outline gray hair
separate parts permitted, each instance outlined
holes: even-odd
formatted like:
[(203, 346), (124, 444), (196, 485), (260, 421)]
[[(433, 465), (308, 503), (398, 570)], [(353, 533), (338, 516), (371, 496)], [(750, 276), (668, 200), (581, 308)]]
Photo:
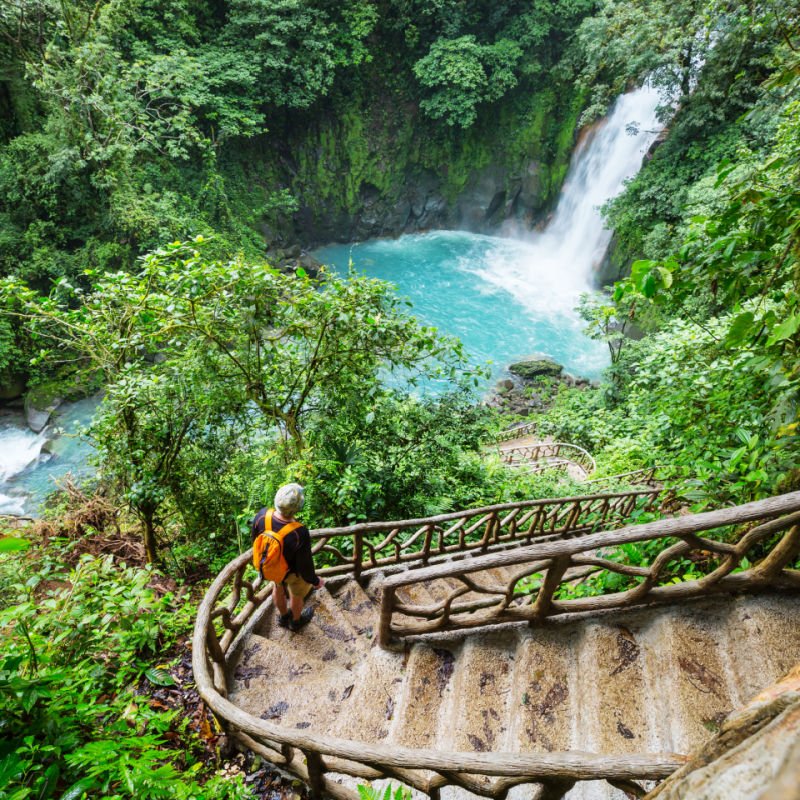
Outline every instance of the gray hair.
[(274, 500), (274, 505), (277, 511), (283, 516), (288, 518), (293, 516), (301, 510), (304, 504), (304, 488), (299, 484), (295, 483), (291, 483), (280, 487), (276, 493)]

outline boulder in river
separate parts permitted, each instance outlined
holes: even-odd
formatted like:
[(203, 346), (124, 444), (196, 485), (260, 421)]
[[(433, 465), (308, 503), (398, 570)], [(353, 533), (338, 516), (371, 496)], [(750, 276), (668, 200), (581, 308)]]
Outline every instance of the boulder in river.
[(525, 380), (530, 380), (542, 376), (556, 378), (560, 377), (563, 371), (563, 367), (553, 360), (546, 358), (538, 358), (534, 359), (529, 359), (511, 364), (508, 369), (512, 373)]
[(26, 421), (29, 428), (35, 433), (39, 433), (46, 427), (53, 412), (61, 405), (62, 399), (58, 397), (52, 398), (47, 402), (43, 404), (39, 404), (36, 399), (28, 395), (25, 400), (25, 404), (24, 408)]

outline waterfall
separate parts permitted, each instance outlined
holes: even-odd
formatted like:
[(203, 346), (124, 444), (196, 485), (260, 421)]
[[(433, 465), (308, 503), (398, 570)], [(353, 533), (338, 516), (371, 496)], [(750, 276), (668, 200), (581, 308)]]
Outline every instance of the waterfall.
[(38, 458), (42, 448), (47, 439), (46, 431), (36, 434), (28, 430), (15, 427), (0, 429), (0, 486), (21, 472)]
[(603, 260), (611, 238), (611, 231), (605, 227), (600, 211), (601, 205), (621, 192), (626, 180), (634, 176), (641, 167), (644, 156), (663, 126), (655, 116), (660, 97), (655, 89), (647, 86), (619, 97), (609, 115), (590, 130), (575, 150), (557, 207), (545, 229), (518, 237), (520, 246), (509, 259), (508, 249), (499, 248), (495, 256), (485, 264), (473, 268), (474, 272), (486, 281), (511, 293), (534, 313), (567, 312), (575, 307), (579, 294), (592, 289), (592, 275)]
[(0, 430), (0, 514), (22, 514), (25, 506), (25, 498), (16, 493), (6, 494), (10, 482), (27, 468), (36, 462), (47, 439), (46, 429), (39, 434), (34, 433), (26, 428), (14, 426), (2, 426)]

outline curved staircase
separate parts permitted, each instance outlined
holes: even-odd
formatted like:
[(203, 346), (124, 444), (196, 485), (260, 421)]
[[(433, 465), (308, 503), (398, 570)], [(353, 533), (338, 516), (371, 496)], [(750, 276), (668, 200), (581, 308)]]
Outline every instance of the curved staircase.
[[(729, 712), (800, 662), (800, 572), (793, 568), (800, 552), (800, 496), (799, 492), (731, 509), (573, 537), (544, 537), (525, 546), (479, 554), (450, 552), (435, 564), (395, 561), (393, 569), (371, 567), (368, 559), (346, 573), (334, 565), (327, 587), (310, 597), (315, 619), (297, 635), (279, 627), (269, 600), (270, 587), (244, 578), (250, 554), (243, 554), (219, 576), (200, 607), (194, 641), (194, 668), (200, 694), (241, 743), (309, 783), (313, 795), (353, 800), (357, 782), (392, 778), (436, 798), (473, 796), (583, 800), (617, 800), (638, 796), (680, 766), (689, 750), (712, 735)], [(582, 598), (573, 591), (587, 568), (631, 579), (621, 592)], [(665, 542), (664, 548), (648, 567), (631, 567), (618, 558), (626, 542)], [(704, 576), (677, 584), (666, 578), (668, 564), (699, 555), (710, 559)], [(704, 531), (730, 532), (732, 524), (741, 527), (739, 537), (703, 538)], [(330, 531), (312, 534), (330, 546)]]
[[(707, 738), (733, 709), (787, 672), (800, 658), (800, 597), (770, 596), (708, 599), (685, 607), (628, 611), (539, 630), (524, 627), (410, 644), (401, 652), (387, 652), (376, 645), (377, 603), (352, 579), (330, 592), (324, 589), (311, 599), (316, 617), (299, 635), (277, 627), (273, 613), (268, 613), (247, 638), (231, 676), (229, 699), (244, 711), (294, 731), (312, 730), (318, 734), (365, 743), (464, 753), (580, 751), (613, 755), (644, 753), (687, 753)], [(626, 794), (606, 783), (584, 782), (565, 795), (569, 798), (624, 798)], [(407, 599), (417, 602), (436, 600), (437, 586), (417, 586)], [(484, 789), (491, 791), (491, 779), (483, 778)]]
[(596, 463), (592, 455), (580, 446), (563, 442), (555, 442), (548, 438), (543, 438), (537, 434), (533, 422), (502, 431), (497, 435), (496, 448), (503, 463), (510, 467), (525, 469), (532, 472), (542, 472), (548, 470), (558, 470), (565, 473), (574, 480), (586, 481), (596, 469)]

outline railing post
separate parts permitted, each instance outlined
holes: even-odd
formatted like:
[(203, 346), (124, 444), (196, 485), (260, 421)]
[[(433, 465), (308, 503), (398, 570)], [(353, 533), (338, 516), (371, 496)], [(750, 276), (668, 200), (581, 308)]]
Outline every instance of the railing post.
[(379, 623), (378, 642), (380, 647), (387, 649), (391, 640), (391, 620), (393, 612), (394, 603), (396, 588), (389, 586), (382, 589)]
[(794, 525), (788, 530), (762, 562), (755, 567), (754, 572), (760, 577), (770, 579), (775, 577), (788, 565), (794, 562), (800, 552), (800, 526)]
[(354, 538), (353, 561), (353, 578), (359, 583), (362, 570), (363, 552), (363, 531), (356, 531)]
[(541, 587), (538, 593), (537, 598), (533, 606), (533, 621), (540, 621), (546, 617), (549, 612), (552, 602), (553, 596), (570, 564), (571, 561), (570, 556), (561, 556), (554, 559), (548, 569)]
[(429, 561), (432, 540), (434, 529), (434, 525), (427, 525), (426, 528), (422, 551), (422, 563), (427, 565)]
[(308, 781), (312, 800), (323, 800), (324, 776), (323, 762), (320, 754), (313, 750), (303, 751), (306, 757), (309, 780)]

